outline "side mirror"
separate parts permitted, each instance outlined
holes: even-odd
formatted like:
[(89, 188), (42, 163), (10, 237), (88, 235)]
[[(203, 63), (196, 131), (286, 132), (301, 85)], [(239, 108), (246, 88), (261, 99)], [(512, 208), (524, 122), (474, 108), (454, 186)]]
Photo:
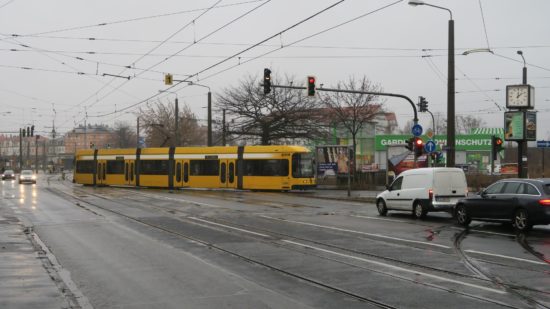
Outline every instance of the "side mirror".
[(386, 184), (385, 186), (386, 190), (392, 191), (389, 189), (391, 188), (389, 184)]
[(487, 195), (486, 191), (484, 190), (486, 189), (482, 189), (479, 193), (480, 196), (482, 197), (486, 197)]

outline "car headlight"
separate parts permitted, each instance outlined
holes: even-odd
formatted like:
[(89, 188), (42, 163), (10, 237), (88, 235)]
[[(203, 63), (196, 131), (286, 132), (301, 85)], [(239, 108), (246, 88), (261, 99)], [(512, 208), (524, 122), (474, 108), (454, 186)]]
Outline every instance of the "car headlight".
[(34, 174), (31, 178), (33, 179), (31, 180), (35, 180), (36, 178), (36, 176)]

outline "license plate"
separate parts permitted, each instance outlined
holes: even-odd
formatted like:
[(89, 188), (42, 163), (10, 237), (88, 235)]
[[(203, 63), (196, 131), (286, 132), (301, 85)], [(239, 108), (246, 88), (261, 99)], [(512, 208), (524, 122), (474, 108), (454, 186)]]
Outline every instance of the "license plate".
[(450, 198), (448, 197), (436, 197), (436, 201), (445, 202), (450, 202)]

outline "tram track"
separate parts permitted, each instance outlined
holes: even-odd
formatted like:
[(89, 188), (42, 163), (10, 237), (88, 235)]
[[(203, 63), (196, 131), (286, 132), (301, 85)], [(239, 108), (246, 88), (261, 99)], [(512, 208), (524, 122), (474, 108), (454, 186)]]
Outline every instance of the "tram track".
[(398, 308), (369, 297), (364, 296), (320, 281), (309, 277), (292, 272), (283, 269), (243, 255), (231, 250), (222, 247), (210, 242), (208, 242), (193, 236), (184, 234), (170, 229), (157, 224), (153, 224), (144, 220), (127, 215), (123, 213), (84, 199), (61, 190), (57, 190), (58, 193), (72, 198), (78, 201), (117, 215), (124, 218), (178, 237), (198, 243), (210, 248), (238, 258), (250, 263), (264, 267), (290, 277), (307, 282), (316, 286), (330, 290), (376, 306), (380, 308), (386, 308), (391, 309)]
[[(510, 284), (500, 277), (491, 273), (479, 265), (470, 257), (467, 254), (462, 248), (462, 243), (463, 241), (469, 233), (469, 228), (468, 228), (454, 235), (454, 248), (464, 264), (475, 273), (483, 276), (492, 282), (495, 286), (500, 286), (510, 293), (518, 298), (526, 304), (530, 306), (535, 306), (535, 308), (550, 308), (546, 305), (537, 300), (532, 297), (520, 292), (516, 285)], [(529, 289), (523, 289), (533, 292), (545, 293), (544, 291), (540, 291)]]
[[(392, 305), (385, 304), (371, 298), (345, 290), (306, 276), (291, 272), (255, 259), (245, 256), (239, 253), (200, 239), (190, 235), (183, 234), (157, 224), (152, 224), (143, 220), (127, 215), (123, 213), (59, 190), (62, 193), (82, 202), (140, 223), (186, 239), (194, 241), (223, 252), (292, 277), (309, 282), (318, 286), (323, 287), (372, 304), (382, 308), (394, 308)], [(482, 301), (508, 308), (521, 308), (513, 305), (509, 305), (501, 301), (474, 294), (459, 291), (453, 288), (448, 288), (428, 282), (422, 282), (396, 274), (366, 267), (338, 259), (328, 257), (322, 254), (315, 254), (306, 246), (300, 249), (294, 246), (283, 245), (279, 242), (264, 239), (261, 241), (274, 245), (319, 258), (327, 259), (335, 262), (388, 276), (405, 281), (430, 287)], [(380, 256), (329, 244), (309, 239), (297, 237), (292, 235), (272, 231), (233, 223), (222, 220), (213, 220), (211, 217), (206, 219), (215, 222), (221, 222), (244, 228), (252, 228), (257, 231), (268, 233), (280, 237), (286, 237), (293, 240), (302, 241), (347, 253), (383, 259), (406, 266), (444, 273), (454, 276), (458, 276), (471, 279), (480, 280), (485, 283), (496, 283), (490, 278), (481, 279), (477, 276), (471, 276), (398, 260), (391, 258)], [(170, 209), (150, 204), (146, 204), (142, 201), (137, 201), (147, 207), (152, 207), (166, 213), (173, 214), (179, 213), (184, 216), (189, 216), (189, 214), (183, 211), (175, 209)], [(87, 196), (93, 196), (121, 204), (126, 207), (135, 207), (136, 201), (133, 201), (134, 205), (129, 205), (100, 195), (78, 190)], [(500, 286), (512, 291), (515, 287), (498, 282)]]

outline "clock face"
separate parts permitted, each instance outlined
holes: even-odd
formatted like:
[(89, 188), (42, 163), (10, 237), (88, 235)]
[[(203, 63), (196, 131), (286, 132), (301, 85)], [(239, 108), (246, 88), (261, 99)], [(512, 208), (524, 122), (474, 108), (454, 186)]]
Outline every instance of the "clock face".
[(529, 106), (529, 92), (528, 85), (518, 85), (516, 86), (508, 86), (507, 91), (507, 107), (525, 107)]

